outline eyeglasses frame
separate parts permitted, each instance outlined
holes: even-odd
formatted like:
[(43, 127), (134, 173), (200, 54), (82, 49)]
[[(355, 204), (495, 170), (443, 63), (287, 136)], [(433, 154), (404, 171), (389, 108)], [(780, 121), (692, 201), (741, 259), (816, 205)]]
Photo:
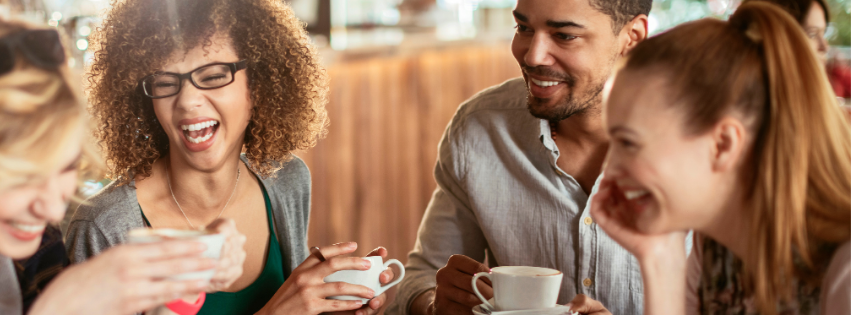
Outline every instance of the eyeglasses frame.
[[(200, 66), (188, 72), (182, 74), (171, 72), (161, 72), (148, 75), (139, 80), (138, 84), (141, 88), (143, 94), (152, 99), (157, 99), (169, 97), (179, 94), (182, 90), (183, 81), (186, 79), (196, 88), (202, 90), (209, 90), (221, 88), (235, 82), (235, 74), (240, 70), (247, 69), (247, 58), (239, 61), (230, 63), (212, 63)], [(192, 74), (200, 69), (217, 65), (225, 65), (229, 67), (231, 71), (231, 81), (218, 87), (203, 87), (196, 83), (192, 77)], [(173, 94), (162, 96), (154, 96), (149, 93), (147, 89), (147, 84), (145, 84), (147, 79), (162, 75), (175, 75), (179, 80), (177, 91)]]

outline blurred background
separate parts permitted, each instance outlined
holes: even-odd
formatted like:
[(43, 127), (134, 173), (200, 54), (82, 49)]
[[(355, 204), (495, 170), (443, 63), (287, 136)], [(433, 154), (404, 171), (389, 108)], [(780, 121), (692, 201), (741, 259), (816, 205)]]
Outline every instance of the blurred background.
[[(407, 253), (413, 247), (419, 223), (435, 187), (432, 174), (440, 136), (459, 104), (482, 89), (520, 75), (519, 69), (509, 50), (514, 24), (511, 12), (516, 0), (293, 0), (288, 2), (305, 24), (319, 50), (331, 80), (330, 102), (327, 107), (331, 121), (329, 136), (313, 149), (297, 153), (310, 167), (313, 181), (312, 210), (308, 243), (319, 246), (345, 241), (359, 241), (361, 255), (378, 246), (389, 248), (390, 256), (405, 262)], [(72, 54), (69, 65), (81, 71), (92, 57), (87, 38), (99, 25), (100, 17), (110, 6), (110, 0), (0, 0), (0, 17), (14, 14), (59, 28), (69, 37)], [(725, 18), (735, 10), (741, 0), (655, 0), (649, 19), (650, 31), (655, 34), (681, 23), (706, 17)], [(851, 0), (827, 0), (831, 13), (831, 22), (825, 35), (831, 45), (829, 56), (831, 67), (848, 72), (851, 60)], [(93, 193), (103, 187), (105, 181), (87, 183), (86, 192)]]

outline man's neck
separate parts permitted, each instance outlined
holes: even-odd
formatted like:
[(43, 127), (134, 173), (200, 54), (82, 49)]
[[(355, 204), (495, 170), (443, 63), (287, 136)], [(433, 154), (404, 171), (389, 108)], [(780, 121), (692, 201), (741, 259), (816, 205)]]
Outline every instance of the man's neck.
[(608, 139), (606, 131), (603, 124), (601, 112), (597, 109), (590, 109), (586, 112), (576, 114), (568, 118), (555, 123), (555, 129), (556, 137), (581, 146), (595, 146), (607, 143)]

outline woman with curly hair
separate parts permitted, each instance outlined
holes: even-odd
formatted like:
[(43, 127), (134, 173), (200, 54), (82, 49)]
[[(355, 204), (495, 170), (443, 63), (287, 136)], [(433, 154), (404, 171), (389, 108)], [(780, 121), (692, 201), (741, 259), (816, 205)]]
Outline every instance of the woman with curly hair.
[(166, 278), (186, 272), (206, 270), (215, 267), (215, 261), (201, 257), (203, 244), (176, 241), (153, 244), (130, 244), (113, 247), (84, 263), (68, 267), (68, 260), (57, 223), (62, 219), (81, 179), (95, 177), (100, 164), (95, 147), (89, 139), (89, 122), (84, 103), (79, 99), (78, 86), (65, 65), (65, 56), (60, 37), (55, 29), (38, 27), (21, 22), (0, 19), (0, 314), (124, 314), (144, 310), (171, 300), (175, 294), (196, 294), (208, 288), (208, 280), (173, 281)]
[[(235, 219), (237, 229), (247, 236), (242, 274), (237, 280), (215, 289), (219, 291), (208, 295), (200, 314), (315, 314), (334, 311), (374, 312), (387, 300), (384, 294), (365, 305), (358, 301), (325, 300), (330, 296), (350, 295), (370, 299), (376, 296), (370, 288), (344, 283), (324, 284), (324, 277), (338, 270), (368, 270), (369, 260), (340, 256), (354, 252), (356, 243), (342, 243), (320, 249), (320, 254), (308, 256), (306, 243), (310, 196), (310, 176), (305, 164), (291, 152), (312, 147), (326, 131), (327, 77), (301, 23), (282, 1), (268, 0), (127, 0), (116, 1), (93, 39), (94, 59), (89, 71), (89, 96), (94, 116), (100, 125), (97, 133), (113, 183), (78, 209), (68, 227), (68, 249), (73, 261), (79, 262), (107, 248), (125, 242), (128, 229), (143, 227), (190, 229), (201, 227), (221, 216)], [(384, 284), (394, 277), (389, 270), (380, 277)], [(379, 248), (372, 254), (386, 256), (386, 250)]]

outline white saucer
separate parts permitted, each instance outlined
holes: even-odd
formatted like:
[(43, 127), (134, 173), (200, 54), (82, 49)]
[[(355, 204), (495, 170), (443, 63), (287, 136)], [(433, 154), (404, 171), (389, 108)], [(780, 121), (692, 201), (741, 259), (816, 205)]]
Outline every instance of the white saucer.
[[(504, 311), (497, 311), (489, 312), (488, 307), (483, 304), (481, 304), (471, 309), (475, 315), (580, 315), (577, 313), (571, 312), (569, 308), (565, 306), (561, 305), (556, 305), (551, 308), (528, 310)], [(490, 298), (489, 302), (493, 304), (494, 300)]]

